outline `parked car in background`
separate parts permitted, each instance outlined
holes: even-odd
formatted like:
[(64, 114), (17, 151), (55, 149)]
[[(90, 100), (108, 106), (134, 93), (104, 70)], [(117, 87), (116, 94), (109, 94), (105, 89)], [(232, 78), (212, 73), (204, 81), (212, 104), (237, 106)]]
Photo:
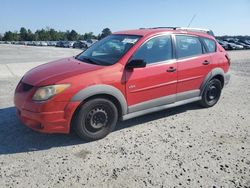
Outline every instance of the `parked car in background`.
[(221, 40), (217, 40), (220, 45), (226, 50), (230, 50), (229, 44), (226, 42)]
[(57, 41), (56, 47), (68, 48), (73, 47), (73, 43), (75, 42), (69, 41), (59, 41), (58, 43)]
[(65, 47), (64, 42), (65, 41), (59, 41), (56, 43), (56, 47)]
[(56, 46), (57, 42), (55, 41), (47, 41), (48, 46)]
[(244, 43), (248, 44), (249, 46), (250, 44), (250, 40), (244, 40)]
[(233, 42), (237, 45), (243, 46), (244, 49), (250, 49), (250, 45), (246, 44), (247, 43), (236, 41), (238, 42)]
[[(228, 40), (223, 41), (221, 40), (217, 40), (220, 45), (226, 50), (239, 50), (244, 49), (244, 46), (239, 44), (235, 44), (238, 43), (233, 41), (235, 40), (231, 41), (233, 40), (230, 40), (226, 41)], [(231, 42), (228, 42), (229, 41)]]
[(47, 42), (43, 41), (40, 41), (40, 46), (47, 46)]
[(78, 41), (73, 44), (73, 48), (83, 49), (87, 49), (88, 47), (86, 43), (82, 41)]
[(96, 39), (90, 39), (86, 40), (87, 42), (93, 44), (99, 40)]
[(28, 41), (27, 44), (29, 46), (34, 46), (34, 42), (32, 41)]
[(82, 42), (86, 43), (87, 47), (89, 47), (94, 44), (94, 43), (98, 41), (99, 40), (93, 39), (87, 39), (87, 40)]
[(19, 44), (22, 45), (27, 45), (28, 43), (28, 41), (20, 41)]
[(241, 50), (245, 48), (241, 45), (236, 44), (232, 42), (230, 42), (228, 43), (233, 50)]

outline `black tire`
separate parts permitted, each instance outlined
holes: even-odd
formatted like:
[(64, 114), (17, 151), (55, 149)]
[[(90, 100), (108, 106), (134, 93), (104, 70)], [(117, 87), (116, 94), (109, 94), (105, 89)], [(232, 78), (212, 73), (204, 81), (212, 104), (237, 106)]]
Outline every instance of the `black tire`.
[(91, 141), (96, 140), (103, 138), (107, 135), (115, 128), (118, 118), (118, 111), (114, 103), (107, 99), (101, 98), (97, 98), (88, 101), (81, 106), (77, 114), (73, 125), (76, 132), (81, 138), (87, 141)]
[(214, 106), (218, 101), (220, 97), (222, 88), (222, 84), (221, 84), (220, 80), (216, 79), (213, 79), (209, 81), (202, 94), (202, 100), (200, 101), (200, 105), (207, 108)]

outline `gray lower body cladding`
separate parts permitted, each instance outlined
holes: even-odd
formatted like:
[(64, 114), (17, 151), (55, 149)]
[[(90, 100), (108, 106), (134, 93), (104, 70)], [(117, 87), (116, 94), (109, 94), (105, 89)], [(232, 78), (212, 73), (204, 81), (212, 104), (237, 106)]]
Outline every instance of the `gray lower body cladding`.
[(134, 105), (128, 107), (128, 111), (129, 113), (125, 115), (123, 115), (122, 120), (126, 120), (129, 119), (146, 114), (162, 110), (178, 106), (182, 105), (201, 100), (200, 92), (199, 88), (198, 90), (193, 90), (176, 94), (162, 97), (157, 99), (155, 99), (148, 101), (144, 102)]

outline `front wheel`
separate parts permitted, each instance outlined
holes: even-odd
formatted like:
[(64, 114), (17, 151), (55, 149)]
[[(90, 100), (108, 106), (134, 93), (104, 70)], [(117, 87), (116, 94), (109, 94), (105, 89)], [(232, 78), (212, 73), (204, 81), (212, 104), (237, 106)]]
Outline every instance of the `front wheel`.
[(116, 106), (109, 100), (102, 98), (97, 98), (92, 100), (88, 101), (81, 106), (76, 116), (76, 118), (74, 122), (74, 127), (76, 132), (79, 136), (85, 140), (90, 141), (97, 140), (103, 138), (107, 135), (113, 130), (116, 125), (118, 118), (118, 112)]
[(221, 82), (217, 79), (214, 79), (210, 80), (205, 89), (202, 95), (202, 100), (200, 102), (201, 106), (206, 107), (206, 108), (214, 106), (218, 101), (220, 97), (222, 88), (222, 86)]

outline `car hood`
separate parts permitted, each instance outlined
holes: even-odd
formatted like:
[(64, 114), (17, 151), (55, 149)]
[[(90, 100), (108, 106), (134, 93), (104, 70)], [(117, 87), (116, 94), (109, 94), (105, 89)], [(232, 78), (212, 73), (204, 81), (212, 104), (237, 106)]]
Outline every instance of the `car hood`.
[(32, 69), (25, 74), (22, 80), (25, 83), (35, 86), (42, 86), (54, 84), (59, 81), (76, 75), (96, 70), (103, 68), (103, 66), (100, 66), (87, 63), (79, 61), (74, 58), (65, 58), (38, 66)]

